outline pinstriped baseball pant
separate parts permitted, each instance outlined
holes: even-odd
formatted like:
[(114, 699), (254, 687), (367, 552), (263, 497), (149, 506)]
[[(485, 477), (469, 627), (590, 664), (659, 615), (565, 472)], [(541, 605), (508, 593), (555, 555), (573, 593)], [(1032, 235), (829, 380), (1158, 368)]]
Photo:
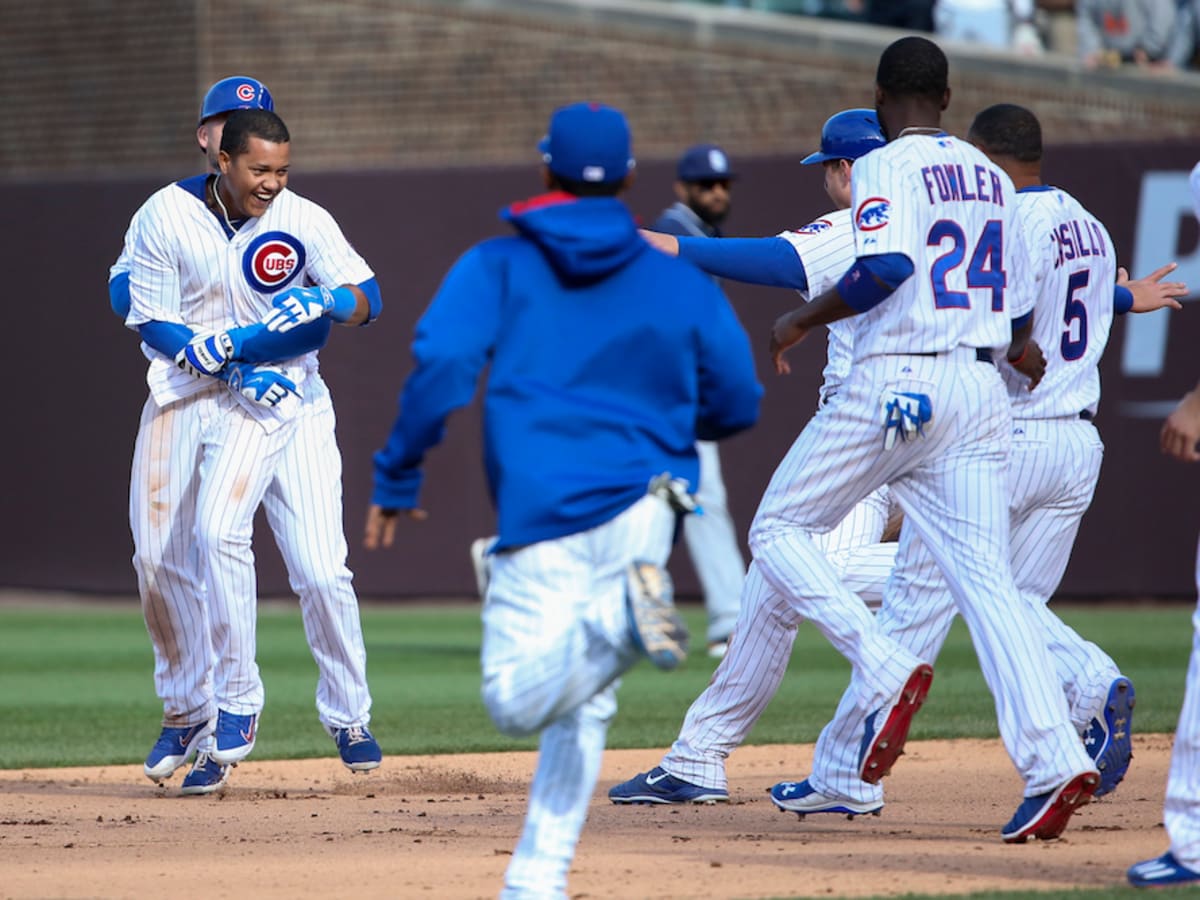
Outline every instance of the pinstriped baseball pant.
[[(1192, 618), (1193, 631), (1192, 648), (1189, 662), (1184, 700), (1177, 727), (1168, 777), (1164, 810), (1164, 821), (1170, 840), (1170, 850), (1179, 861), (1192, 870), (1200, 871), (1200, 604)], [(1196, 583), (1200, 592), (1200, 545), (1197, 546)]]
[(641, 657), (633, 644), (626, 604), (626, 569), (634, 560), (665, 566), (675, 529), (675, 515), (663, 500), (648, 495), (608, 522), (590, 530), (496, 554), (483, 612), (482, 697), (492, 719), (502, 732), (519, 737), (541, 731), (538, 760), (522, 835), (506, 873), (503, 898), (565, 898), (566, 878), (597, 779), (607, 728), (616, 710), (616, 693), (620, 676)]

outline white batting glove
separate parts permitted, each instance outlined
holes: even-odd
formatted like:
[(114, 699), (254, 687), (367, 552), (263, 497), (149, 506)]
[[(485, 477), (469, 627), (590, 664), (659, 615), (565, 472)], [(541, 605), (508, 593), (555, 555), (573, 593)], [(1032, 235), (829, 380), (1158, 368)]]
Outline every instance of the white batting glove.
[(299, 393), (294, 382), (277, 369), (265, 366), (257, 366), (245, 363), (233, 363), (228, 368), (228, 373), (225, 378), (231, 389), (240, 393), (258, 405), (270, 407), (277, 407), (293, 396), (299, 398)]
[(286, 332), (298, 326), (315, 320), (326, 314), (334, 305), (334, 298), (331, 291), (322, 286), (305, 288), (291, 288), (272, 299), (274, 308), (262, 321), (269, 331)]
[(175, 364), (182, 370), (195, 377), (217, 377), (234, 355), (235, 347), (233, 340), (225, 331), (214, 333), (210, 332), (196, 334), (188, 344), (183, 347), (175, 357)]

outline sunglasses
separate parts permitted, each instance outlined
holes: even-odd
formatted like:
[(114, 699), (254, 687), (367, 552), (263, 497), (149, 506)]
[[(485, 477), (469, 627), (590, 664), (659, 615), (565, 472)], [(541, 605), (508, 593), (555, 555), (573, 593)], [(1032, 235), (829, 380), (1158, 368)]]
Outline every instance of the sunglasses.
[(719, 186), (728, 192), (730, 188), (731, 183), (729, 179), (705, 179), (692, 182), (703, 191), (710, 191)]

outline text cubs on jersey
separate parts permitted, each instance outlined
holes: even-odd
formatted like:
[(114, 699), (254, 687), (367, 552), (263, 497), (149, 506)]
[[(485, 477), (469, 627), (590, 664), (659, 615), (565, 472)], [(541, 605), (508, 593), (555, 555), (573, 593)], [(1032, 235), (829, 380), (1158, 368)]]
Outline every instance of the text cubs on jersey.
[(261, 293), (273, 293), (284, 287), (304, 268), (306, 257), (304, 245), (295, 237), (283, 231), (271, 231), (257, 237), (247, 247), (243, 255), (243, 271), (247, 281), (253, 289)]

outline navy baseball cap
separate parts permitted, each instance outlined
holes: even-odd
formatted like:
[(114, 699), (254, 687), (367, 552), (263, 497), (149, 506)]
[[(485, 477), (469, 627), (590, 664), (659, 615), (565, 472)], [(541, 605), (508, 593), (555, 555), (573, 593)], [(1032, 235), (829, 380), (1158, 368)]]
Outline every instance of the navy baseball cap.
[(711, 180), (728, 180), (736, 178), (736, 173), (732, 170), (728, 157), (719, 146), (712, 144), (699, 144), (686, 150), (679, 160), (677, 166), (677, 177), (679, 181), (689, 182)]
[(547, 133), (537, 145), (543, 160), (553, 174), (572, 181), (590, 183), (613, 183), (621, 180), (635, 167), (635, 161), (632, 155), (630, 130), (624, 114), (619, 109), (596, 103), (577, 103), (558, 108), (551, 117)]

